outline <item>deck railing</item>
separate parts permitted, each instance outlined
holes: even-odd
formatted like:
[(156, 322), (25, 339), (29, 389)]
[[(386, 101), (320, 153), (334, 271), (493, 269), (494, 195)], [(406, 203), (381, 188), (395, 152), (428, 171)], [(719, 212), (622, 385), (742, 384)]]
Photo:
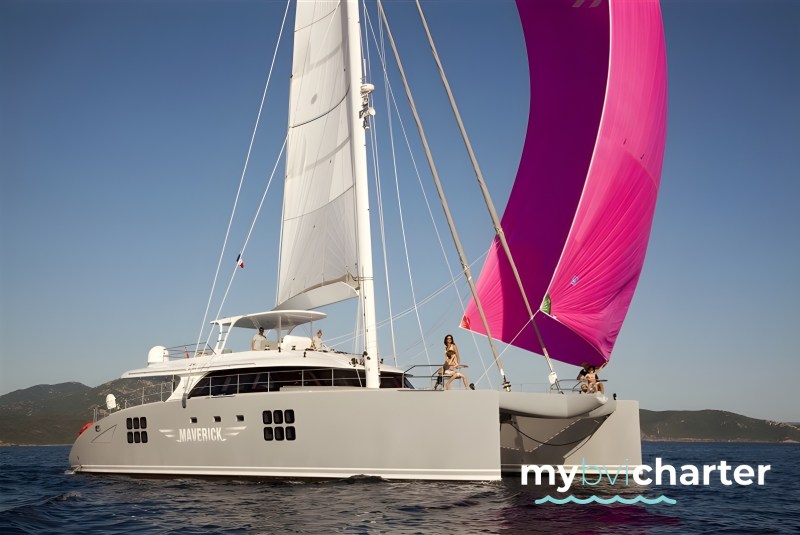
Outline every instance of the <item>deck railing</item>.
[(207, 344), (199, 346), (195, 343), (190, 343), (166, 348), (170, 360), (174, 360), (215, 354), (214, 353), (213, 348)]
[[(209, 397), (261, 392), (275, 392), (285, 388), (306, 387), (363, 387), (366, 383), (363, 370), (334, 368), (306, 369), (259, 371), (204, 377), (191, 389), (190, 397)], [(116, 410), (152, 403), (166, 401), (173, 393), (176, 383), (168, 381), (143, 387), (139, 389), (119, 395), (116, 400), (117, 406), (112, 410), (100, 406), (94, 409), (94, 422)], [(438, 376), (439, 365), (419, 364), (406, 369), (402, 374), (382, 377), (382, 388), (402, 388), (410, 384), (415, 388), (436, 389)], [(518, 392), (529, 392), (558, 393), (553, 384), (542, 383), (521, 383), (513, 385), (512, 390)], [(561, 380), (560, 384), (563, 392), (569, 394), (577, 394), (581, 392), (579, 380)], [(419, 375), (411, 374), (415, 368)]]
[(94, 407), (94, 421), (106, 417), (113, 411), (141, 405), (163, 401), (169, 398), (174, 389), (174, 383), (170, 381), (151, 385), (147, 385), (132, 391), (125, 392), (116, 397), (115, 393), (116, 403), (116, 407), (111, 409), (104, 407)]

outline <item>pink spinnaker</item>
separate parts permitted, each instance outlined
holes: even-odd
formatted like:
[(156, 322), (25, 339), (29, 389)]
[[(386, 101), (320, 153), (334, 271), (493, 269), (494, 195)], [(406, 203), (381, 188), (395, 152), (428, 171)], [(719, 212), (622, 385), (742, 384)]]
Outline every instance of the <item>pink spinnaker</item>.
[[(667, 84), (665, 44), (660, 8), (656, 0), (577, 2), (570, 0), (517, 0), (530, 64), (531, 103), (528, 128), (519, 170), (501, 223), (545, 345), (552, 358), (575, 365), (585, 361), (597, 365), (608, 361), (632, 299), (644, 261), (660, 181), (666, 134)], [(536, 353), (543, 353), (509, 264), (496, 238), (483, 267), (477, 286), (493, 338)], [(467, 307), (461, 326), (486, 335), (473, 300)]]

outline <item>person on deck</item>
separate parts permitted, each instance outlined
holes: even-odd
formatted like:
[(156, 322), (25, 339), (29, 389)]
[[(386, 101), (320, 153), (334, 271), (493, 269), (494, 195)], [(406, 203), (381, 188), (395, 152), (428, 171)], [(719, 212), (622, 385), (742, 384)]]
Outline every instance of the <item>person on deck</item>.
[(311, 350), (322, 351), (325, 347), (322, 341), (322, 337), (323, 333), (320, 328), (312, 339), (310, 348)]
[(598, 368), (594, 366), (590, 366), (585, 376), (586, 384), (587, 389), (588, 393), (593, 393), (598, 392), (602, 394), (604, 393), (604, 385), (601, 383), (597, 372), (605, 366), (604, 364)]
[(460, 356), (457, 345), (454, 342), (452, 335), (447, 335), (444, 340), (445, 350), (445, 362), (440, 370), (442, 375), (447, 375), (451, 376), (443, 388), (449, 391), (451, 383), (455, 380), (460, 378), (463, 382), (465, 389), (469, 388), (466, 376), (460, 372), (460, 368), (464, 367), (460, 362)]
[(586, 376), (589, 370), (589, 366), (588, 362), (584, 361), (581, 365), (582, 367), (576, 379), (580, 384), (581, 382), (580, 388), (581, 392), (586, 393), (588, 390), (588, 386), (586, 383)]
[(257, 334), (253, 338), (251, 342), (251, 350), (257, 351), (261, 351), (266, 350), (268, 346), (266, 337), (264, 335), (264, 328), (260, 327)]

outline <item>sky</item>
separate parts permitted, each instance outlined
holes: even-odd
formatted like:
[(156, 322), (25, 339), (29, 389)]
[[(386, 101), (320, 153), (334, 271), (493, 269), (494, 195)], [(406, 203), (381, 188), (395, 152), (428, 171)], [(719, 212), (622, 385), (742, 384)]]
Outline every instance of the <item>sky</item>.
[[(75, 381), (95, 386), (145, 364), (149, 347), (194, 343), (198, 337), (285, 8), (283, 1), (3, 1), (0, 10), (0, 394), (35, 385)], [(660, 191), (647, 257), (636, 294), (604, 376), (611, 390), (652, 410), (720, 409), (759, 418), (800, 422), (794, 374), (800, 355), (795, 331), (800, 323), (800, 231), (798, 155), (800, 129), (800, 3), (787, 0), (664, 0), (662, 4), (669, 72), (668, 137)], [(526, 50), (514, 3), (449, 0), (422, 4), (483, 171), (500, 212), (511, 189), (526, 132), (529, 95)], [(459, 262), (450, 243), (441, 254), (435, 230), (448, 239), (418, 141), (409, 141), (434, 215), (431, 221), (397, 119), (393, 118), (403, 225), (397, 205), (383, 84), (377, 57), (369, 58), (375, 86), (381, 193), (388, 244), (385, 262), (378, 230), (373, 231), (378, 293), (387, 293), (380, 272), (388, 264), (394, 315), (433, 294), (449, 281), (444, 254), (454, 271)], [(387, 2), (387, 11), (468, 257), (477, 273), (493, 232), (411, 2)], [(455, 290), (447, 289), (418, 310), (396, 320), (394, 345), (387, 325), (379, 330), (381, 354), (397, 354), (400, 367), (440, 360), (441, 339), (453, 332), (479, 387), (499, 384), (485, 347), (479, 352), (458, 325), (462, 312)], [(226, 286), (285, 136), (291, 10), (231, 230), (217, 292)], [(224, 307), (215, 295), (209, 317), (269, 310), (274, 306), (283, 167), (280, 163)], [(511, 349), (502, 353), (506, 371), (513, 383), (543, 383), (547, 370), (542, 358)], [(327, 309), (326, 341), (345, 343), (354, 325), (352, 303)], [(400, 109), (408, 109), (391, 64), (390, 80)], [(576, 368), (557, 363), (560, 378), (573, 378)], [(407, 112), (402, 120), (410, 137), (415, 129)], [(400, 230), (405, 230), (410, 252), (407, 264)], [(378, 304), (378, 319), (388, 318), (388, 305)]]

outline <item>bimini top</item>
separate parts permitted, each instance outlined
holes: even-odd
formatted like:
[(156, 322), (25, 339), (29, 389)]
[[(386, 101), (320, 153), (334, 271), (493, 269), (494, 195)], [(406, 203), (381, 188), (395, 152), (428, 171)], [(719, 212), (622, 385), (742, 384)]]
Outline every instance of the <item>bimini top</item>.
[(265, 312), (236, 316), (218, 319), (211, 322), (221, 327), (226, 326), (233, 327), (257, 329), (262, 327), (266, 330), (276, 329), (282, 331), (290, 331), (297, 326), (326, 318), (327, 314), (315, 311), (299, 310), (274, 310)]

